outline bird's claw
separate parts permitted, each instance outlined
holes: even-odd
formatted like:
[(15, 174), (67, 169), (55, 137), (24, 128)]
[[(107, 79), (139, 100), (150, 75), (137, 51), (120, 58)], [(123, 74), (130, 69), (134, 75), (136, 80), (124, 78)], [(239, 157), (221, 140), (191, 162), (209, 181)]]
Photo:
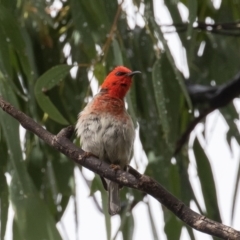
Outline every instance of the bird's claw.
[(98, 157), (90, 152), (84, 152), (83, 156), (84, 158), (93, 157), (98, 158)]
[(120, 166), (119, 165), (111, 164), (110, 167), (111, 168), (115, 171), (120, 170), (121, 170)]

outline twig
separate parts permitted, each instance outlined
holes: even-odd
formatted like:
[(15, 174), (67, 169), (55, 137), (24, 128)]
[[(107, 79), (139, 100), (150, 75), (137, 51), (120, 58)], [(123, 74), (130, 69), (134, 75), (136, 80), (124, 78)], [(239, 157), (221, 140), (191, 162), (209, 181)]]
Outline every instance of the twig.
[(187, 141), (191, 132), (193, 131), (197, 124), (201, 121), (210, 113), (214, 110), (213, 108), (209, 108), (204, 111), (200, 113), (200, 115), (191, 122), (190, 123), (185, 131), (181, 136), (179, 140), (177, 141), (174, 153), (174, 155), (177, 155), (183, 146)]
[(113, 38), (113, 36), (116, 30), (117, 22), (119, 18), (120, 14), (122, 10), (122, 5), (124, 1), (122, 0), (122, 1), (118, 6), (118, 8), (115, 16), (114, 19), (112, 26), (108, 35), (108, 37), (103, 47), (102, 48), (102, 56), (104, 53), (104, 59), (106, 58), (108, 50)]
[[(234, 22), (222, 23), (212, 23), (214, 24), (209, 23), (199, 22), (195, 22), (195, 24), (193, 27), (193, 29), (205, 31), (216, 34), (231, 36), (238, 37), (240, 36), (240, 22), (238, 21)], [(163, 31), (163, 33), (168, 34), (170, 33), (183, 32), (187, 31), (189, 23), (184, 23), (162, 24), (158, 24), (158, 25), (161, 29), (162, 27), (167, 28), (173, 28), (173, 26), (176, 30), (167, 31)]]
[(87, 168), (103, 177), (116, 182), (122, 185), (142, 191), (152, 196), (172, 212), (185, 223), (199, 231), (224, 239), (233, 240), (240, 240), (240, 232), (232, 228), (209, 219), (193, 211), (182, 202), (176, 198), (153, 179), (145, 175), (142, 175), (136, 171), (130, 171), (135, 173), (133, 175), (128, 172), (120, 170), (116, 171), (113, 169), (106, 163), (94, 157), (89, 155), (72, 143), (69, 139), (65, 137), (64, 130), (59, 133), (61, 134), (54, 135), (46, 130), (32, 119), (11, 105), (0, 97), (0, 107), (11, 116), (20, 122), (23, 127), (35, 134), (49, 145), (64, 154), (76, 163), (81, 165)]
[[(207, 103), (208, 107), (200, 113), (200, 115), (191, 122), (190, 123), (185, 131), (177, 142), (174, 154), (175, 155), (180, 151), (182, 147), (187, 141), (190, 134), (197, 124), (203, 120), (208, 114), (217, 109), (225, 106), (228, 104), (235, 98), (240, 95), (240, 72), (238, 72), (230, 81), (222, 85), (208, 88), (206, 86), (202, 86), (200, 89), (200, 85), (196, 85), (196, 89), (194, 91), (194, 86), (192, 85), (187, 85), (188, 92), (190, 95), (191, 100), (196, 103)], [(201, 89), (203, 89), (205, 88), (205, 92)], [(199, 89), (199, 92), (197, 92), (197, 89)]]

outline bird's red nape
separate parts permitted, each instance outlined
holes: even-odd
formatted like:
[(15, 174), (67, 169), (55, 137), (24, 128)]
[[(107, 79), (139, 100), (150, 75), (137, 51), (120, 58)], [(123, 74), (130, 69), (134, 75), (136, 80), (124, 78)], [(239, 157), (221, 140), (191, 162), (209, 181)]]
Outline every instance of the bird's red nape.
[(137, 73), (141, 73), (139, 72), (133, 72), (129, 69), (125, 67), (121, 66), (118, 66), (111, 72), (109, 74), (106, 78), (101, 87), (101, 89), (107, 90), (108, 95), (122, 99), (123, 99), (131, 86), (132, 82), (132, 76)]

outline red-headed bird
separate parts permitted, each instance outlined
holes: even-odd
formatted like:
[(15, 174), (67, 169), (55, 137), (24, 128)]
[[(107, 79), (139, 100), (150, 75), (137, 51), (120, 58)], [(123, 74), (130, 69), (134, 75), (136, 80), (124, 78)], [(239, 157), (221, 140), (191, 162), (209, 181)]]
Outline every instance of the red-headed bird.
[[(121, 169), (125, 170), (130, 161), (132, 156), (133, 146), (135, 135), (134, 125), (130, 116), (127, 112), (125, 107), (124, 98), (132, 83), (132, 77), (136, 74), (141, 72), (137, 71), (132, 71), (127, 68), (122, 66), (118, 66), (111, 72), (109, 74), (104, 81), (98, 94), (94, 96), (93, 100), (79, 113), (78, 120), (76, 127), (77, 134), (80, 138), (81, 145), (83, 150), (96, 156), (101, 160), (113, 165), (113, 167), (119, 166)], [(120, 211), (121, 207), (119, 196), (119, 184), (111, 181), (107, 179), (101, 178), (103, 182), (104, 187), (108, 192), (109, 198), (108, 205), (109, 215), (115, 215)]]

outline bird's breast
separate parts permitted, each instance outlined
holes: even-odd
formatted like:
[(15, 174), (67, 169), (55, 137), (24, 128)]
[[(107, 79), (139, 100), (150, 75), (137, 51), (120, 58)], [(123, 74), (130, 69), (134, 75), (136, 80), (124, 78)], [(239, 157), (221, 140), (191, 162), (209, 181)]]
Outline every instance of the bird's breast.
[(103, 160), (111, 163), (120, 164), (123, 168), (130, 161), (135, 133), (134, 126), (131, 118), (127, 112), (124, 106), (124, 102), (119, 99), (109, 101), (109, 99), (98, 99), (97, 103), (94, 101), (88, 104), (86, 108), (80, 113), (76, 128), (77, 129), (77, 133), (81, 138), (81, 142), (83, 150), (91, 152), (98, 157)]
[(108, 95), (102, 95), (100, 94), (95, 97), (92, 103), (91, 108), (92, 111), (100, 112), (102, 113), (115, 115), (113, 116), (118, 117), (124, 116), (124, 114), (126, 111), (125, 107), (124, 102), (122, 99), (111, 97)]

